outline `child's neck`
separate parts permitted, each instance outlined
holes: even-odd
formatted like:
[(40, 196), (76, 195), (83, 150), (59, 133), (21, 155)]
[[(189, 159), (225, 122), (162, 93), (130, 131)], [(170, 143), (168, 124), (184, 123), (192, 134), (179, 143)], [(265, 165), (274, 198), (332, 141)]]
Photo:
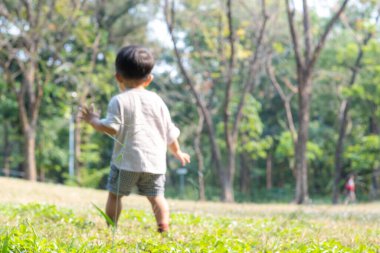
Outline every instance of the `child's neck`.
[(144, 90), (146, 88), (144, 84), (140, 84), (140, 85), (132, 87), (130, 87), (127, 85), (122, 85), (120, 88), (121, 92), (123, 92), (129, 90)]
[(146, 88), (144, 84), (141, 84), (135, 87), (129, 88), (127, 89), (139, 89), (140, 90), (141, 89), (145, 89)]

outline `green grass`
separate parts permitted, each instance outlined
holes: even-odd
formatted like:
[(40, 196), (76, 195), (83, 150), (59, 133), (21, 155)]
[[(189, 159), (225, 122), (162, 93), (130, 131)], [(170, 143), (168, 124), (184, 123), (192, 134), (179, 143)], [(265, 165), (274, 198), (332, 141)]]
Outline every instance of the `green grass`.
[(379, 226), (370, 226), (379, 221), (379, 217), (317, 217), (313, 214), (298, 212), (267, 217), (254, 217), (230, 218), (226, 216), (204, 215), (196, 215), (188, 213), (173, 213), (171, 230), (169, 234), (163, 236), (157, 233), (152, 213), (143, 210), (129, 209), (122, 212), (118, 229), (114, 234), (112, 229), (107, 227), (97, 210), (88, 210), (84, 213), (76, 214), (73, 210), (66, 208), (59, 208), (55, 205), (39, 204), (33, 203), (14, 206), (15, 205), (1, 205), (0, 249), (4, 252), (257, 252), (380, 252), (378, 236), (380, 232)]
[[(125, 205), (116, 232), (107, 226), (104, 218), (86, 196), (90, 194), (95, 202), (99, 201), (96, 196), (106, 199), (106, 192), (75, 188), (64, 188), (60, 186), (26, 183), (22, 181), (10, 181), (8, 185), (1, 182), (5, 189), (19, 189), (18, 197), (8, 198), (3, 189), (4, 199), (0, 203), (0, 252), (380, 252), (380, 214), (379, 205), (355, 205), (348, 207), (313, 206), (301, 207), (291, 205), (249, 205), (185, 202), (169, 200), (172, 211), (170, 233), (163, 235), (157, 233), (154, 218), (145, 199), (134, 196), (122, 200)], [(24, 203), (24, 194), (29, 196), (31, 201), (45, 197), (45, 203), (37, 202)], [(83, 205), (75, 204), (77, 200), (66, 196), (74, 192)], [(24, 193), (21, 187), (30, 187), (31, 191)], [(61, 197), (59, 203), (50, 203)], [(104, 203), (96, 206), (103, 207)]]

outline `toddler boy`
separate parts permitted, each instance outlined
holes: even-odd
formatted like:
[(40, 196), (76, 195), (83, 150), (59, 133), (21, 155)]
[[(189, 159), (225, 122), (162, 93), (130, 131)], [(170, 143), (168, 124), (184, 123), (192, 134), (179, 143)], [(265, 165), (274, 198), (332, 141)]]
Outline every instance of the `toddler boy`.
[(157, 223), (159, 232), (169, 231), (169, 207), (164, 195), (164, 190), (166, 166), (166, 155), (167, 147), (183, 166), (190, 162), (190, 156), (186, 153), (182, 152), (178, 143), (179, 129), (172, 123), (168, 108), (163, 101), (157, 94), (145, 89), (154, 80), (151, 72), (154, 66), (154, 58), (148, 49), (133, 45), (122, 48), (117, 55), (115, 63), (116, 71), (116, 77), (120, 91), (120, 93), (111, 99), (108, 106), (106, 118), (100, 119), (93, 106), (81, 108), (82, 118), (96, 130), (113, 136), (115, 141), (111, 162), (111, 169), (107, 185), (109, 192), (106, 208), (106, 213), (116, 224), (121, 211), (121, 197), (129, 195), (133, 187), (136, 186), (140, 195), (146, 196), (151, 204)]

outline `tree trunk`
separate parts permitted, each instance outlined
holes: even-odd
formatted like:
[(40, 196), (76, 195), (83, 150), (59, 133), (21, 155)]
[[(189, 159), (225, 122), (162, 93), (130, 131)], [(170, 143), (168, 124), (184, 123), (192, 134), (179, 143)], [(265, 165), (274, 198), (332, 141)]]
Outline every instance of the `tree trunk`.
[[(376, 135), (380, 134), (380, 127), (378, 123), (377, 118), (375, 115), (372, 115), (369, 119), (369, 132), (372, 134), (378, 134)], [(373, 109), (373, 111), (376, 111), (376, 109)]]
[(310, 109), (311, 81), (310, 77), (306, 77), (303, 82), (302, 78), (299, 83), (299, 123), (298, 136), (296, 145), (295, 156), (296, 175), (297, 175), (295, 203), (302, 204), (307, 202), (309, 198), (308, 193), (308, 173), (306, 151), (307, 153), (308, 129), (309, 127)]
[(340, 193), (340, 189), (339, 184), (342, 177), (343, 168), (342, 167), (342, 157), (344, 146), (344, 142), (347, 126), (347, 122), (349, 107), (349, 102), (346, 100), (344, 100), (341, 105), (340, 113), (339, 120), (340, 118), (339, 125), (340, 125), (338, 141), (336, 146), (335, 159), (335, 172), (333, 188), (333, 198), (332, 200), (333, 204), (337, 204), (339, 200)]
[(279, 173), (278, 171), (279, 176), (279, 180), (277, 186), (281, 188), (284, 188), (285, 184), (285, 166), (281, 166), (280, 164), (279, 169)]
[(9, 123), (5, 121), (4, 122), (4, 134), (3, 145), (4, 143), (3, 150), (3, 170), (4, 176), (9, 177), (10, 175), (10, 160), (11, 148), (12, 150), (11, 144), (9, 140)]
[(235, 148), (237, 140), (237, 131), (235, 134), (232, 130), (230, 124), (231, 114), (229, 106), (230, 105), (233, 94), (232, 86), (233, 82), (233, 74), (235, 66), (235, 37), (234, 30), (232, 22), (232, 0), (227, 0), (227, 11), (226, 11), (228, 27), (229, 54), (230, 54), (228, 61), (228, 66), (226, 70), (225, 77), (226, 82), (225, 89), (225, 93), (223, 107), (224, 138), (225, 138), (227, 153), (227, 166), (224, 168), (226, 169), (224, 174), (225, 178), (222, 178), (222, 200), (225, 202), (234, 202), (233, 183), (235, 168)]
[[(380, 127), (376, 117), (375, 113), (377, 110), (376, 106), (374, 104), (372, 110), (373, 115), (369, 118), (369, 128), (370, 134), (379, 135), (380, 135)], [(377, 199), (378, 195), (378, 186), (377, 177), (378, 177), (380, 173), (380, 169), (378, 167), (374, 167), (376, 168), (373, 168), (371, 184), (372, 184), (373, 198), (376, 199)]]
[(194, 148), (198, 163), (198, 178), (199, 196), (199, 200), (204, 201), (206, 200), (205, 190), (204, 173), (203, 175), (204, 169), (204, 159), (201, 148), (201, 136), (204, 122), (204, 118), (200, 109), (198, 107), (198, 113), (199, 119), (195, 137), (194, 142)]
[(221, 200), (224, 202), (234, 202), (234, 192), (233, 185), (235, 170), (235, 152), (232, 150), (228, 150), (227, 166), (223, 168), (222, 172), (220, 175), (222, 190)]
[(36, 161), (35, 158), (35, 129), (31, 128), (28, 128), (24, 133), (24, 158), (25, 156), (24, 165), (24, 175), (25, 179), (27, 179), (31, 181), (36, 181), (37, 179)]
[(225, 202), (231, 203), (234, 202), (234, 196), (233, 185), (233, 181), (230, 176), (226, 176), (222, 178), (222, 201)]
[(272, 154), (270, 151), (267, 156), (266, 163), (266, 189), (268, 190), (272, 189)]
[(197, 155), (198, 165), (198, 176), (199, 194), (199, 199), (200, 201), (204, 201), (206, 200), (205, 187), (204, 176), (203, 172), (204, 170), (204, 166), (203, 155), (199, 152), (196, 151)]
[(372, 186), (371, 189), (372, 195), (371, 193), (372, 197), (372, 200), (376, 200), (378, 197), (379, 192), (378, 179), (379, 170), (375, 170), (372, 174), (372, 178), (371, 182)]
[(81, 146), (81, 137), (80, 124), (81, 120), (79, 116), (80, 115), (76, 115), (74, 125), (75, 123), (74, 138), (74, 162), (75, 174), (78, 180), (80, 176), (81, 163), (80, 165)]
[(222, 174), (221, 172), (222, 192), (222, 201), (225, 202), (234, 202), (233, 178), (233, 176), (235, 173), (235, 154), (234, 150), (228, 150), (227, 166), (224, 169)]
[(17, 93), (17, 100), (19, 108), (19, 116), (21, 123), (24, 140), (24, 161), (23, 165), (24, 173), (24, 178), (33, 181), (37, 181), (37, 174), (35, 153), (36, 143), (36, 128), (38, 117), (39, 110), (41, 101), (43, 94), (42, 86), (36, 83), (35, 76), (36, 76), (37, 66), (36, 62), (33, 59), (28, 65), (24, 73), (23, 81), (22, 86)]
[(240, 169), (240, 190), (243, 194), (248, 195), (250, 195), (251, 181), (251, 179), (250, 166), (248, 165), (246, 156), (243, 154), (241, 154), (240, 157), (241, 164)]
[(42, 167), (40, 167), (39, 170), (39, 181), (41, 182), (45, 182), (45, 169)]
[[(38, 169), (37, 172), (38, 176), (38, 180), (41, 182), (45, 182), (45, 169), (43, 164), (44, 163), (38, 162), (43, 160), (42, 155), (44, 152), (44, 147), (45, 145), (43, 137), (37, 144), (36, 142), (38, 157), (36, 157), (36, 165)], [(43, 130), (44, 129), (40, 128), (40, 131), (43, 132)]]

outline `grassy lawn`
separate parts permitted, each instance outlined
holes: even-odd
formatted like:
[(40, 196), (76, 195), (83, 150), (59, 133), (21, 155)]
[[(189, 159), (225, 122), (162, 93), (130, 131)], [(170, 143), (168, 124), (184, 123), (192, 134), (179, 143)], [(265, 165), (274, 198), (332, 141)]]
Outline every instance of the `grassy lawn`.
[(227, 204), (207, 202), (203, 203), (199, 202), (169, 200), (171, 211), (171, 232), (164, 236), (157, 233), (153, 215), (146, 199), (135, 195), (123, 199), (124, 209), (116, 232), (106, 226), (104, 220), (91, 203), (104, 208), (107, 192), (103, 191), (48, 184), (32, 183), (21, 180), (0, 178), (0, 252), (380, 252), (380, 204), (362, 204), (346, 206), (334, 206), (320, 205), (302, 206), (279, 204)]

